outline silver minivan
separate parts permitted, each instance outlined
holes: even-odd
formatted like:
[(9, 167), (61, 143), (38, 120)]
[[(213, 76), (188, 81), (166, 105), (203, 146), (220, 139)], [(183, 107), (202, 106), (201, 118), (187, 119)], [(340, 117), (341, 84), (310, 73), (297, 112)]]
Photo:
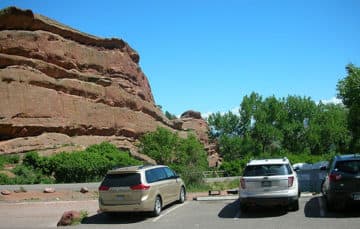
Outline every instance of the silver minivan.
[(279, 205), (288, 207), (289, 209), (297, 211), (299, 208), (299, 201), (300, 191), (297, 174), (296, 174), (287, 158), (281, 159), (274, 159), (252, 160), (247, 164), (240, 181), (239, 193), (240, 207), (243, 212), (247, 210), (251, 206)]
[(186, 192), (185, 185), (181, 178), (172, 170), (168, 166), (158, 165), (156, 166), (135, 166), (116, 169), (109, 171), (102, 182), (99, 188), (99, 207), (101, 212), (109, 213), (120, 212), (151, 212), (154, 216), (158, 216), (164, 206), (177, 201), (180, 203), (184, 202), (186, 198)]

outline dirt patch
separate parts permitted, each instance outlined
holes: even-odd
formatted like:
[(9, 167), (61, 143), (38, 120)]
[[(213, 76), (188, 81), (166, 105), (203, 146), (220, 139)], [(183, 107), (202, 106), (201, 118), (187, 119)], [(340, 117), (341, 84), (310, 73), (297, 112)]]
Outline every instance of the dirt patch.
[(98, 198), (98, 191), (91, 190), (87, 193), (81, 193), (80, 191), (58, 190), (56, 192), (52, 193), (45, 193), (41, 191), (34, 191), (30, 190), (32, 191), (22, 192), (17, 193), (13, 191), (12, 191), (10, 195), (1, 195), (0, 198), (0, 202), (18, 202), (37, 201), (41, 202), (46, 201), (64, 201), (85, 200), (93, 200)]

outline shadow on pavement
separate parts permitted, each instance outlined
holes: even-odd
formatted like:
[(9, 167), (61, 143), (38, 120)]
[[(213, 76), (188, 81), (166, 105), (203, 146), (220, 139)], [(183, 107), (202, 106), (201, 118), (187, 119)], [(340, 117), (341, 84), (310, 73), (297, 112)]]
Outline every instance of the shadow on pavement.
[(348, 206), (344, 209), (342, 210), (328, 211), (326, 207), (326, 203), (325, 199), (321, 196), (316, 197), (312, 198), (306, 203), (304, 210), (304, 213), (306, 217), (311, 218), (353, 218), (360, 217), (360, 210), (359, 205)]
[(244, 212), (241, 212), (239, 208), (240, 204), (239, 200), (237, 200), (225, 206), (220, 212), (219, 211), (218, 217), (223, 218), (237, 218), (235, 217), (242, 218), (259, 218), (278, 217), (282, 216), (288, 213), (286, 212), (283, 208), (275, 207), (253, 207), (249, 208), (247, 212), (243, 213)]
[(95, 215), (94, 215), (83, 219), (82, 224), (131, 224), (136, 223), (147, 220), (150, 216), (148, 214), (140, 213), (110, 213), (112, 214), (106, 213), (100, 213)]

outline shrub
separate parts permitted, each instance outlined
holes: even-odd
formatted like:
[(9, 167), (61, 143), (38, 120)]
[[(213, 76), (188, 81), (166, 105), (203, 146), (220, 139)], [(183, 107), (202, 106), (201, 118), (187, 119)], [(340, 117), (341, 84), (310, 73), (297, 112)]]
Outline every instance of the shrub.
[(119, 151), (114, 145), (105, 142), (98, 145), (91, 146), (84, 151), (81, 151), (69, 153), (64, 152), (53, 156), (48, 164), (52, 171), (56, 181), (60, 183), (85, 182), (99, 181), (105, 175), (107, 171), (115, 167), (141, 164), (141, 162), (131, 157), (128, 152)]
[(222, 163), (219, 169), (224, 171), (227, 176), (240, 176), (244, 167), (241, 160), (234, 160), (229, 162), (225, 161)]
[(35, 171), (28, 167), (23, 165), (18, 165), (11, 171), (17, 176), (14, 178), (14, 183), (19, 184), (35, 184), (39, 183), (38, 179), (38, 175)]
[(176, 134), (164, 128), (159, 128), (154, 132), (148, 133), (140, 138), (140, 151), (154, 159), (158, 163), (167, 165), (177, 172), (183, 179), (187, 185), (191, 185), (200, 184), (202, 181), (202, 173), (208, 166), (207, 159), (207, 155), (202, 144), (197, 139), (192, 133), (186, 138), (181, 138)]
[(20, 156), (18, 155), (0, 155), (0, 169), (4, 168), (4, 165), (7, 164), (15, 164), (19, 163), (20, 159)]
[[(105, 142), (100, 144), (88, 147), (85, 151), (67, 152), (63, 152), (50, 157), (39, 156), (37, 152), (29, 152), (24, 156), (22, 165), (17, 166), (13, 169), (13, 173), (17, 176), (14, 178), (10, 178), (3, 174), (0, 174), (0, 180), (1, 184), (26, 184), (49, 183), (54, 183), (55, 181), (59, 183), (70, 182), (86, 182), (99, 181), (105, 175), (107, 171), (115, 167), (134, 165), (139, 165), (143, 163), (131, 157), (128, 152), (119, 151), (114, 145)], [(0, 167), (7, 159), (4, 157), (0, 157)], [(11, 161), (16, 161), (14, 157)]]
[(0, 185), (14, 184), (13, 183), (13, 182), (11, 178), (10, 178), (5, 174), (0, 173)]

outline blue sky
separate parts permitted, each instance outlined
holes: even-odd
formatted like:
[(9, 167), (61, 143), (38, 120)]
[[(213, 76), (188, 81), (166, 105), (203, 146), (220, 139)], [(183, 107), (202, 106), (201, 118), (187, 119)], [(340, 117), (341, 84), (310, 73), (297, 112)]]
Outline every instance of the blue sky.
[(140, 66), (149, 79), (156, 104), (161, 105), (163, 109), (178, 115), (187, 110), (192, 109), (203, 113), (228, 111), (239, 106), (243, 97), (254, 91), (264, 96), (285, 97), (289, 95), (309, 96), (315, 101), (332, 99), (337, 95), (336, 86), (337, 82), (346, 75), (345, 66), (350, 62), (360, 67), (360, 1), (356, 0), (270, 0), (221, 0), (183, 0), (179, 1), (159, 0), (84, 1), (80, 0), (43, 1), (29, 0), (0, 0), (0, 8), (12, 5), (27, 9), (54, 19), (84, 32), (103, 37), (116, 37), (124, 39), (140, 54)]

